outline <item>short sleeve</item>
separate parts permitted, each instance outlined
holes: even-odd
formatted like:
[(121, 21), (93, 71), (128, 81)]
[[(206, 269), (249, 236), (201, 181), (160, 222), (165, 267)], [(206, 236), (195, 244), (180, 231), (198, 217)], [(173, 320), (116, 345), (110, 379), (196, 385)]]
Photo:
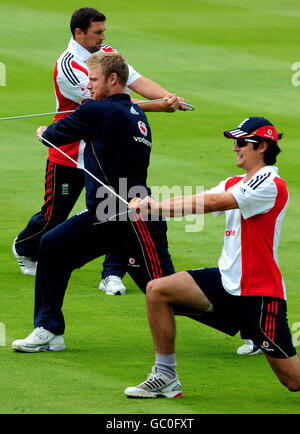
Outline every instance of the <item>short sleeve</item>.
[(128, 65), (129, 70), (129, 74), (127, 83), (126, 92), (128, 94), (129, 94), (133, 91), (128, 87), (130, 85), (139, 78), (141, 77), (141, 74), (140, 74), (136, 71), (134, 69), (131, 65)]
[(141, 77), (141, 73), (140, 75), (131, 65), (128, 65), (129, 73), (127, 84), (127, 86), (131, 84), (139, 78)]
[(231, 194), (233, 195), (239, 206), (240, 211), (244, 219), (246, 219), (258, 214), (263, 214), (269, 211), (274, 206), (277, 195), (277, 189), (276, 185), (273, 181), (273, 176), (270, 174), (265, 174), (259, 179), (250, 180), (248, 183), (241, 183), (230, 190)]

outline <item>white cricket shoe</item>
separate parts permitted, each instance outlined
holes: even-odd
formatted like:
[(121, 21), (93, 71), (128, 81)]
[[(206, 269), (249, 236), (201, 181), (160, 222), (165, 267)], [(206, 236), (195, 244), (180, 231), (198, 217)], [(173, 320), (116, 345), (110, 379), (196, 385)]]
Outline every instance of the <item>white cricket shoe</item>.
[(24, 339), (17, 340), (12, 343), (12, 349), (16, 351), (23, 352), (34, 353), (38, 352), (59, 351), (63, 351), (66, 349), (63, 337), (62, 335), (57, 335), (47, 330), (42, 327), (36, 327), (31, 334)]
[(12, 251), (20, 267), (20, 269), (23, 275), (31, 275), (35, 276), (36, 275), (37, 261), (33, 261), (31, 258), (24, 256), (19, 255), (16, 250), (15, 246), (16, 242), (16, 239), (15, 239), (12, 246)]
[(175, 398), (182, 397), (182, 389), (180, 381), (178, 375), (173, 379), (168, 378), (168, 377), (161, 373), (155, 373), (155, 365), (152, 369), (152, 373), (148, 375), (147, 380), (135, 387), (129, 387), (125, 389), (124, 393), (129, 398), (157, 398), (161, 397), (168, 398)]
[(237, 354), (242, 355), (257, 355), (263, 352), (262, 351), (257, 345), (255, 345), (253, 341), (249, 339), (245, 339), (245, 344), (241, 346), (237, 349)]
[(124, 286), (120, 277), (111, 275), (107, 277), (100, 282), (99, 289), (103, 291), (108, 295), (125, 295), (126, 293), (126, 287)]

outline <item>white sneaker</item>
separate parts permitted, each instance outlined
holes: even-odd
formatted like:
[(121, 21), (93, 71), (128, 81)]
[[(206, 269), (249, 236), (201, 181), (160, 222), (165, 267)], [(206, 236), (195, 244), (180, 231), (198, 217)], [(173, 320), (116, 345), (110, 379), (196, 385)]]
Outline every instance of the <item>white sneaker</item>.
[(103, 291), (108, 295), (125, 295), (126, 293), (126, 287), (124, 286), (120, 277), (111, 275), (107, 277), (100, 282), (99, 289)]
[(161, 373), (155, 373), (155, 365), (152, 369), (152, 373), (148, 375), (147, 380), (135, 387), (129, 387), (125, 389), (124, 393), (129, 398), (157, 398), (161, 397), (168, 398), (175, 398), (182, 397), (182, 389), (180, 381), (178, 375), (173, 379), (168, 378), (168, 377)]
[(42, 327), (35, 328), (31, 334), (24, 339), (14, 341), (12, 344), (12, 348), (16, 351), (23, 352), (27, 352), (31, 353), (53, 351), (63, 351), (66, 349), (63, 337), (62, 335), (56, 335)]
[(256, 345), (255, 345), (253, 341), (249, 339), (245, 339), (245, 344), (241, 346), (237, 349), (237, 354), (242, 355), (256, 355), (262, 353), (262, 350)]
[(36, 275), (37, 261), (33, 261), (31, 258), (24, 256), (19, 255), (17, 252), (15, 247), (16, 239), (15, 239), (12, 246), (12, 251), (20, 267), (20, 269), (23, 275), (31, 275), (35, 276)]

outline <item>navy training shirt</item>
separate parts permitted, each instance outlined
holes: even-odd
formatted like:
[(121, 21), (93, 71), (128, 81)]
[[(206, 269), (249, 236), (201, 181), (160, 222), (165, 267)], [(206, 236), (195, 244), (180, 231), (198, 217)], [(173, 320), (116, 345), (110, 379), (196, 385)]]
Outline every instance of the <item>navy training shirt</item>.
[[(149, 165), (151, 148), (151, 132), (149, 124), (145, 115), (138, 105), (132, 103), (130, 97), (126, 94), (118, 94), (97, 101), (87, 100), (74, 112), (65, 118), (49, 126), (41, 136), (58, 147), (77, 140), (84, 139), (86, 143), (84, 154), (84, 167), (105, 184), (111, 187), (122, 197), (129, 202), (131, 198), (137, 195), (144, 196), (151, 194), (150, 190), (147, 186), (147, 170)], [(97, 205), (105, 198), (106, 189), (85, 172), (86, 184), (86, 207), (95, 211)], [(126, 209), (126, 205), (121, 203), (117, 199), (117, 206), (116, 213)]]

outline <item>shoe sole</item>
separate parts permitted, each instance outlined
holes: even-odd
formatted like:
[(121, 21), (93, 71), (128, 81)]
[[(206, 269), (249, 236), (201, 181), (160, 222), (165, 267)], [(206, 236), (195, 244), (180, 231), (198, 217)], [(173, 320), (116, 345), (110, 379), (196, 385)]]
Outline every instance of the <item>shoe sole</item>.
[(65, 346), (64, 348), (56, 348), (54, 349), (49, 345), (44, 346), (35, 348), (22, 347), (12, 344), (12, 349), (17, 352), (33, 353), (42, 352), (53, 352), (64, 351), (66, 350)]
[(239, 355), (243, 355), (241, 356), (246, 355), (250, 356), (253, 355), (257, 355), (263, 352), (262, 351), (262, 350), (258, 348), (257, 350), (249, 352), (238, 352), (237, 350), (237, 354)]
[(23, 271), (21, 266), (19, 264), (20, 270), (23, 275), (36, 276), (36, 272), (25, 272)]
[(248, 355), (252, 356), (253, 355), (257, 355), (262, 353), (264, 352), (260, 349), (257, 349), (256, 351), (249, 354)]
[(119, 291), (119, 290), (115, 292), (111, 292), (105, 291), (106, 295), (126, 295), (126, 291)]
[(165, 392), (167, 393), (161, 392), (154, 392), (150, 393), (146, 391), (139, 389), (139, 390), (128, 388), (124, 392), (127, 397), (131, 399), (144, 399), (165, 398), (178, 398), (183, 396), (182, 392), (177, 392), (179, 391), (173, 392)]
[(107, 291), (105, 287), (100, 284), (99, 286), (99, 290), (100, 290), (106, 293), (106, 295), (126, 295), (126, 289), (118, 290), (115, 292), (111, 292)]

